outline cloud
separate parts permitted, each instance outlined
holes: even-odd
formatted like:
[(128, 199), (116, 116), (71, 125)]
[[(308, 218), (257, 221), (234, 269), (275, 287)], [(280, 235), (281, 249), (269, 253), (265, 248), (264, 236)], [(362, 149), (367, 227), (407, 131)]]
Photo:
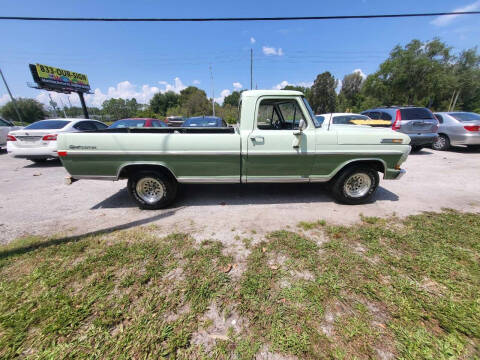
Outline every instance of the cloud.
[(215, 98), (215, 102), (219, 104), (223, 104), (224, 99), (231, 94), (231, 91), (229, 89), (225, 89), (221, 91), (220, 96)]
[(274, 47), (263, 46), (262, 49), (263, 53), (268, 56), (272, 55), (277, 56), (283, 56), (284, 54), (282, 48), (278, 48), (278, 49)]
[(366, 79), (367, 75), (360, 69), (356, 69), (352, 72), (355, 73), (359, 73), (363, 79)]
[(5, 95), (0, 96), (0, 106), (2, 106), (6, 104), (6, 103), (10, 101), (10, 98), (8, 94), (3, 94)]
[(240, 90), (244, 87), (243, 86), (242, 84), (238, 82), (235, 82), (231, 85), (233, 85), (234, 90)]
[(255, 44), (256, 43), (256, 39), (254, 37), (250, 37), (250, 42), (251, 44)]
[(305, 82), (291, 83), (286, 80), (285, 80), (272, 87), (272, 89), (280, 90), (289, 85), (293, 86), (310, 87), (313, 85), (313, 82)]
[(199, 85), (201, 83), (200, 80), (194, 80), (193, 83), (195, 85)]
[[(140, 86), (133, 84), (129, 81), (123, 81), (114, 86), (109, 87), (105, 93), (99, 88), (95, 89), (93, 94), (85, 94), (85, 100), (88, 106), (101, 107), (104, 101), (113, 98), (121, 98), (126, 99), (135, 98), (138, 103), (148, 103), (155, 93), (162, 92), (173, 91), (177, 93), (186, 88), (180, 78), (175, 77), (172, 84), (166, 81), (159, 81), (158, 84), (162, 85), (163, 89), (157, 86), (151, 86), (147, 84)], [(69, 106), (70, 102), (74, 106), (80, 106), (80, 102), (77, 94), (72, 94), (68, 95), (51, 92), (52, 99), (61, 107), (62, 105), (62, 100), (65, 106)], [(48, 106), (50, 101), (48, 92), (42, 91), (35, 99)], [(3, 96), (0, 100), (3, 100)]]
[[(452, 22), (455, 19), (461, 15), (444, 15), (442, 16), (436, 17), (435, 19), (430, 22), (432, 24), (436, 26), (446, 26)], [(480, 0), (476, 1), (463, 7), (457, 8), (451, 11), (454, 12), (464, 12), (475, 11), (479, 9), (480, 9)]]
[(165, 86), (165, 88), (163, 92), (172, 91), (178, 93), (182, 90), (186, 88), (186, 86), (184, 85), (179, 77), (176, 77), (174, 80), (174, 84), (169, 84), (168, 82), (164, 81), (159, 81), (158, 83)]

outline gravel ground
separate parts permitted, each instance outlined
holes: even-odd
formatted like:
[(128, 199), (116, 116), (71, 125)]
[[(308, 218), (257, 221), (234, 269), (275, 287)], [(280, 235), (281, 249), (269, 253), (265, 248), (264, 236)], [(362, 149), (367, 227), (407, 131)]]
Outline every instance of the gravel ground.
[(154, 223), (166, 234), (175, 231), (190, 232), (198, 238), (214, 238), (233, 245), (236, 235), (257, 238), (270, 231), (287, 227), (294, 227), (300, 221), (311, 221), (325, 218), (326, 222), (347, 224), (358, 221), (360, 214), (367, 216), (405, 216), (425, 211), (436, 211), (447, 208), (476, 212), (480, 212), (480, 151), (463, 148), (457, 148), (448, 152), (438, 152), (426, 149), (417, 154), (410, 155), (405, 165), (407, 173), (400, 181), (382, 181), (373, 202), (358, 206), (343, 205), (335, 203), (324, 186), (316, 184), (183, 185), (178, 199), (171, 208), (157, 211), (143, 211), (138, 209), (130, 199), (126, 190), (126, 181), (112, 182), (83, 180), (68, 186), (64, 184), (64, 178), (67, 174), (59, 162), (53, 161), (43, 164), (34, 164), (26, 160), (12, 158), (4, 152), (0, 152), (0, 242), (5, 243), (22, 236), (31, 235), (80, 235), (98, 231), (119, 229)]

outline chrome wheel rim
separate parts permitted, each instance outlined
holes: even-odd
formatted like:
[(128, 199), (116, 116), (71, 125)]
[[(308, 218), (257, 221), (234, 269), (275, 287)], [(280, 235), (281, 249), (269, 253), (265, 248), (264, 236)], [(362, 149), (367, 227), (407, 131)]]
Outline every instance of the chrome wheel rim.
[(161, 182), (154, 178), (146, 177), (138, 181), (136, 187), (136, 191), (139, 197), (144, 201), (149, 204), (155, 203), (159, 201), (164, 197), (165, 191), (165, 187)]
[(344, 191), (347, 196), (354, 198), (359, 198), (365, 196), (368, 192), (371, 187), (372, 183), (370, 176), (364, 173), (357, 173), (350, 176), (347, 180), (344, 185)]
[(439, 136), (435, 142), (434, 141), (433, 147), (436, 149), (441, 149), (445, 146), (446, 142), (445, 138), (443, 136)]

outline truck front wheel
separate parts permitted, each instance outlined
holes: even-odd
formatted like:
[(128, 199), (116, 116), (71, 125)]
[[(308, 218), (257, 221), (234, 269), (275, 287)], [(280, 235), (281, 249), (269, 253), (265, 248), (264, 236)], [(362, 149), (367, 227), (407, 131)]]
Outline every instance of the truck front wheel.
[(360, 165), (356, 165), (343, 170), (341, 174), (333, 181), (332, 192), (336, 200), (342, 203), (355, 205), (358, 204), (362, 204), (368, 202), (375, 192), (379, 183), (379, 177), (377, 171), (368, 166)]
[(165, 208), (173, 202), (176, 196), (177, 190), (177, 184), (175, 180), (160, 172), (150, 171), (141, 171), (133, 174), (129, 177), (127, 187), (129, 193), (141, 209), (155, 210)]

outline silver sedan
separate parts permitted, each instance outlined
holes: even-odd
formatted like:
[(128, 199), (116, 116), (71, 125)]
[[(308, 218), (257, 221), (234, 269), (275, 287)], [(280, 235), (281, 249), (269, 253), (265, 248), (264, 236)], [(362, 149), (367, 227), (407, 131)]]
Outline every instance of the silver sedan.
[(431, 147), (435, 150), (447, 150), (450, 146), (461, 145), (466, 145), (469, 147), (480, 147), (480, 114), (469, 112), (439, 112), (434, 114), (439, 122), (438, 137)]

